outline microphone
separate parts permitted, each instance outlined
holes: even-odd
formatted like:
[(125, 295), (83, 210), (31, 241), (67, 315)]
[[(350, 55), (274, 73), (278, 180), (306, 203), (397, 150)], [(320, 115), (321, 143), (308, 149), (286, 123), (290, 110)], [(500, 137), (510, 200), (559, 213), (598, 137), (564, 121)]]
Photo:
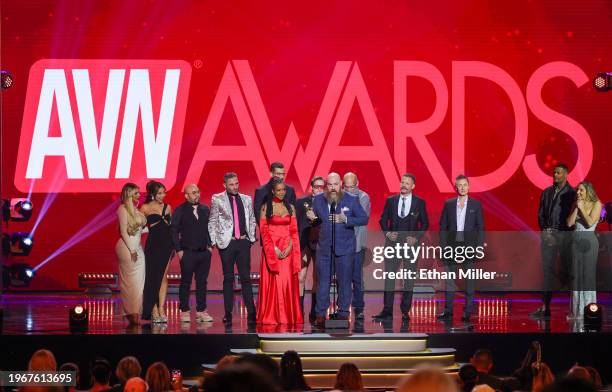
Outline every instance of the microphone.
[(330, 212), (331, 214), (335, 214), (336, 206), (336, 201), (332, 201), (330, 205)]

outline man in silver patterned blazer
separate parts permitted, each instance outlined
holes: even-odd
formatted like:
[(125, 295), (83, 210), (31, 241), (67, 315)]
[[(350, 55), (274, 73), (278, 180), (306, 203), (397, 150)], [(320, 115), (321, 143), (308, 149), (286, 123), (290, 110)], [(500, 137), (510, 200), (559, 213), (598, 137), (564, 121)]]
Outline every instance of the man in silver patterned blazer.
[(223, 322), (231, 325), (232, 317), (234, 293), (233, 294), (234, 265), (236, 265), (241, 282), (243, 300), (247, 310), (249, 323), (255, 323), (256, 317), (250, 274), (250, 247), (255, 241), (256, 221), (251, 197), (240, 193), (237, 173), (229, 172), (224, 175), (224, 182), (225, 192), (217, 193), (212, 196), (209, 224), (209, 229), (212, 245), (218, 248), (222, 264), (223, 274), (223, 289), (225, 313)]

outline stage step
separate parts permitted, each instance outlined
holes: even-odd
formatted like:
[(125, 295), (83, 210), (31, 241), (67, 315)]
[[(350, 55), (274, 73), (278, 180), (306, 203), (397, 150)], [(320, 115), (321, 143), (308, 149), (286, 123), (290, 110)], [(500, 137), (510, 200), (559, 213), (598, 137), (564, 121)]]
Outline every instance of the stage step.
[(288, 350), (294, 350), (301, 354), (312, 352), (343, 352), (347, 351), (366, 352), (407, 352), (422, 351), (426, 349), (427, 335), (420, 333), (386, 333), (341, 335), (334, 335), (323, 333), (309, 334), (293, 333), (284, 334), (259, 334), (260, 348), (265, 353), (283, 353)]
[[(393, 371), (401, 371), (413, 368), (420, 364), (426, 363), (431, 364), (436, 364), (442, 366), (450, 366), (454, 364), (455, 353), (455, 349), (440, 349), (433, 348), (415, 352), (354, 352), (350, 351), (336, 352), (325, 352), (317, 353), (309, 352), (300, 354), (304, 370), (317, 372), (329, 370), (337, 370), (343, 363), (348, 362), (354, 363), (360, 369), (364, 371), (376, 370)], [(264, 353), (270, 356), (280, 363), (282, 353), (274, 353), (264, 352), (259, 349), (237, 349), (230, 352), (238, 355), (246, 353)]]
[[(329, 388), (333, 387), (337, 371), (343, 363), (350, 362), (355, 364), (361, 371), (365, 388), (393, 388), (397, 386), (398, 380), (406, 374), (414, 372), (417, 367), (423, 364), (435, 364), (442, 367), (449, 374), (457, 374), (460, 365), (455, 362), (456, 349), (450, 348), (427, 348), (427, 334), (418, 333), (336, 334), (317, 333), (319, 334), (287, 333), (283, 334), (259, 334), (259, 348), (232, 349), (231, 353), (237, 355), (252, 353), (262, 353), (270, 356), (279, 363), (284, 352), (288, 350), (296, 350), (300, 355), (305, 376), (310, 386), (314, 388)], [(205, 371), (213, 369), (214, 365), (202, 365)]]

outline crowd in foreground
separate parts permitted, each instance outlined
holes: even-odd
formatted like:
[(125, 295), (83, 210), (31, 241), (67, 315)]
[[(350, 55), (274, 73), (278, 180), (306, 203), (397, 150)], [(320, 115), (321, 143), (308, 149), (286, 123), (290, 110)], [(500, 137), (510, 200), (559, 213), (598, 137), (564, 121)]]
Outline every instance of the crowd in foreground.
[[(88, 377), (84, 377), (75, 363), (65, 363), (59, 367), (52, 352), (41, 348), (33, 354), (28, 365), (28, 371), (70, 371), (76, 374), (76, 387), (20, 387), (18, 391), (29, 392), (159, 392), (182, 391), (196, 392), (201, 389), (205, 392), (272, 391), (313, 391), (306, 379), (299, 354), (294, 351), (286, 351), (281, 358), (280, 364), (268, 355), (248, 353), (240, 356), (227, 355), (219, 360), (213, 372), (204, 376), (202, 384), (184, 382), (179, 372), (171, 372), (164, 362), (154, 362), (144, 371), (137, 357), (127, 356), (119, 360), (113, 372), (110, 362), (99, 357), (90, 363)], [(395, 391), (406, 392), (418, 391), (451, 392), (529, 391), (534, 392), (583, 392), (612, 391), (603, 387), (601, 377), (596, 369), (576, 364), (567, 371), (555, 375), (548, 365), (540, 361), (539, 345), (535, 341), (520, 366), (509, 378), (492, 375), (493, 357), (489, 350), (477, 350), (468, 363), (463, 364), (456, 375), (445, 373), (444, 369), (433, 366), (422, 367), (400, 379)], [(364, 386), (361, 372), (354, 363), (343, 363), (338, 370), (333, 384), (327, 387), (337, 391), (369, 391)]]

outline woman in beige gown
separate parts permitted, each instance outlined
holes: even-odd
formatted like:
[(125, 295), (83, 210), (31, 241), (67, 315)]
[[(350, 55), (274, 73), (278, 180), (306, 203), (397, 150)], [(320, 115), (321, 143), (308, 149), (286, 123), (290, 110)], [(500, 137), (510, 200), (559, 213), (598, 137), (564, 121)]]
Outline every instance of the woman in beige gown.
[(138, 186), (132, 183), (127, 183), (122, 187), (121, 198), (122, 204), (117, 211), (120, 236), (115, 248), (119, 263), (119, 273), (120, 295), (125, 316), (131, 325), (136, 325), (140, 323), (140, 318), (145, 278), (145, 262), (144, 253), (141, 243), (141, 235), (146, 222), (145, 216), (136, 208), (140, 195)]

